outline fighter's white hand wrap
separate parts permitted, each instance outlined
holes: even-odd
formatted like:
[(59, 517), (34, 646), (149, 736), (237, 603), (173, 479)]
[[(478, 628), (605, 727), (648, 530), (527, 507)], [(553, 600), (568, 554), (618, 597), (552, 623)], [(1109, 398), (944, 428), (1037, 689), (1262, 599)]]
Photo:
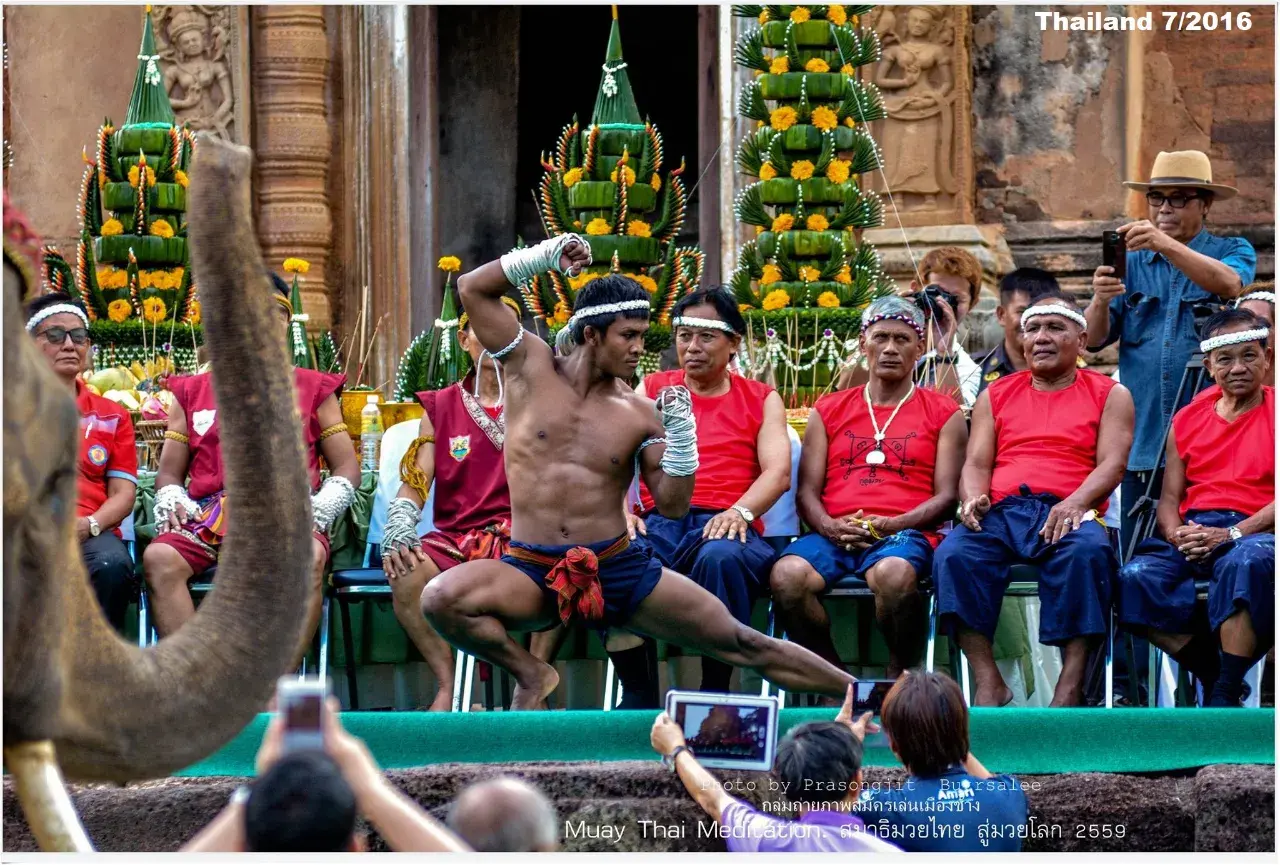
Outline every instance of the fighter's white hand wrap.
[(418, 547), (421, 543), (416, 529), (421, 516), (421, 509), (410, 499), (399, 497), (391, 502), (388, 508), (383, 536), (382, 547), (385, 557), (388, 550), (395, 547), (410, 548)]
[(154, 506), (154, 515), (157, 526), (167, 522), (171, 516), (176, 514), (180, 505), (188, 518), (194, 517), (199, 509), (197, 503), (190, 498), (182, 486), (175, 484), (169, 484), (156, 491)]
[(343, 477), (334, 475), (328, 478), (317, 492), (311, 496), (314, 526), (322, 533), (327, 533), (337, 519), (353, 503), (355, 491), (350, 481)]
[(684, 386), (672, 386), (659, 393), (656, 403), (658, 416), (665, 430), (666, 449), (661, 460), (661, 468), (668, 476), (683, 477), (694, 475), (699, 467), (699, 458), (697, 446), (697, 433), (690, 392)]
[[(560, 260), (565, 247), (571, 242), (577, 241), (586, 250), (587, 260), (584, 266), (592, 263), (590, 245), (578, 235), (573, 233), (568, 233), (545, 240), (534, 246), (511, 250), (500, 258), (500, 264), (507, 279), (513, 286), (519, 286), (541, 273), (549, 271), (565, 274), (560, 268)], [(580, 272), (580, 268), (570, 268), (568, 276), (575, 276)]]

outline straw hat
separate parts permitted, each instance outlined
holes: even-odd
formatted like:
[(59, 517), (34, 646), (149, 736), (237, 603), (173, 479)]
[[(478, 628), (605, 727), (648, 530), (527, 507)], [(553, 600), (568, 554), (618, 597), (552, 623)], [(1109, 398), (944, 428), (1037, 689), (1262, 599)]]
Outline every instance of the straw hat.
[(1210, 161), (1206, 154), (1200, 151), (1190, 150), (1173, 152), (1160, 152), (1153, 162), (1150, 182), (1128, 181), (1123, 183), (1124, 187), (1145, 192), (1153, 187), (1177, 187), (1205, 189), (1213, 193), (1215, 198), (1224, 200), (1234, 197), (1238, 192), (1237, 188), (1213, 183)]

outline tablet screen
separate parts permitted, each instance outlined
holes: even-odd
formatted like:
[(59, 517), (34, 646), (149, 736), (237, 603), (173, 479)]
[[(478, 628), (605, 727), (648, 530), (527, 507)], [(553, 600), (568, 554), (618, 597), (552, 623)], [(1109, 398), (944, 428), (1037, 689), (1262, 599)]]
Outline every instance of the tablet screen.
[(701, 702), (680, 702), (675, 703), (673, 720), (681, 727), (689, 747), (700, 758), (757, 762), (767, 759), (770, 711), (768, 707)]

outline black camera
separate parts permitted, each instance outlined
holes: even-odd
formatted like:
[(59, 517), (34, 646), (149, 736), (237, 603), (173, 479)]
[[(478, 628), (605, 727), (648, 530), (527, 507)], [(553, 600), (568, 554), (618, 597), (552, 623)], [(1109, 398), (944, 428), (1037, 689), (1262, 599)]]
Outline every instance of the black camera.
[(911, 301), (920, 308), (927, 318), (935, 317), (938, 305), (944, 302), (950, 305), (954, 317), (958, 317), (959, 298), (944, 289), (936, 284), (931, 284), (910, 297)]

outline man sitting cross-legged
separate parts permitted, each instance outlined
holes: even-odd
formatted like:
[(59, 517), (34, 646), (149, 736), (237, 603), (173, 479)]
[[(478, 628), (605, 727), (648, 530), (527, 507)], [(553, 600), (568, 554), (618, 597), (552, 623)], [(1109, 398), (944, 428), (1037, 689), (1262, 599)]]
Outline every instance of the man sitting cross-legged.
[(960, 485), (961, 523), (936, 549), (933, 570), (941, 612), (973, 667), (976, 685), (975, 706), (999, 706), (1013, 699), (993, 659), (991, 644), (1012, 564), (1034, 564), (1039, 568), (1040, 642), (1062, 647), (1063, 666), (1051, 706), (1079, 705), (1089, 639), (1105, 635), (1110, 586), (1117, 562), (1099, 515), (1122, 477), (1133, 435), (1133, 402), (1127, 390), (1106, 376), (1077, 368), (1076, 360), (1084, 346), (1086, 322), (1071, 296), (1061, 292), (1045, 296), (1022, 313), (1023, 345), (1030, 369), (996, 380), (978, 397)]
[[(465, 311), (459, 318), (457, 339), (462, 350), (470, 356), (475, 369), (465, 380), (440, 390), (415, 394), (425, 409), (417, 437), (400, 463), (402, 484), (396, 498), (389, 504), (382, 548), (383, 567), (391, 586), (394, 614), (437, 678), (437, 693), (429, 709), (448, 712), (453, 702), (454, 667), (451, 647), (426, 623), (421, 610), (422, 589), (435, 575), (471, 559), (499, 559), (506, 553), (510, 538), (511, 505), (502, 456), (506, 429), (499, 363), (490, 359), (472, 331)], [(433, 516), (434, 531), (419, 539), (417, 526), (433, 481), (435, 485)], [(511, 298), (503, 298), (516, 322), (520, 319), (519, 308)]]
[(772, 569), (770, 583), (779, 618), (789, 637), (837, 665), (839, 661), (830, 633), (830, 621), (819, 599), (828, 586), (851, 574), (864, 578), (875, 595), (876, 615), (890, 652), (887, 676), (894, 677), (918, 661), (924, 628), (917, 581), (928, 574), (938, 536), (934, 530), (954, 509), (967, 436), (963, 415), (954, 399), (934, 390), (915, 387), (912, 374), (923, 347), (925, 320), (918, 306), (900, 298), (888, 297), (875, 301), (864, 314), (861, 342), (871, 377), (866, 385), (820, 397), (809, 418), (802, 452), (797, 507), (806, 524), (815, 531), (793, 542)]
[[(1273, 357), (1266, 326), (1249, 311), (1237, 309), (1218, 312), (1205, 323), (1201, 351), (1217, 386), (1217, 398), (1198, 398), (1175, 415), (1166, 450), (1166, 467), (1157, 518), (1161, 538), (1143, 540), (1129, 563), (1120, 571), (1116, 592), (1119, 624), (1146, 636), (1202, 681), (1209, 706), (1238, 706), (1243, 695), (1243, 676), (1274, 644), (1275, 500), (1275, 390), (1262, 384)], [(1207, 621), (1197, 614), (1195, 580), (1209, 580)]]
[[(172, 634), (195, 613), (187, 582), (193, 575), (201, 575), (216, 564), (227, 521), (236, 517), (224, 510), (226, 496), (220, 447), (218, 415), (223, 409), (215, 404), (211, 373), (171, 379), (169, 386), (174, 395), (156, 478), (155, 516), (157, 537), (147, 547), (143, 559), (157, 630), (162, 637)], [(294, 369), (294, 380), (313, 493), (310, 502), (314, 519), (312, 567), (306, 624), (297, 655), (298, 662), (305, 654), (320, 619), (323, 577), (329, 554), (328, 530), (354, 499), (354, 486), (360, 482), (359, 464), (338, 401), (344, 377), (303, 369)], [(293, 313), (287, 283), (270, 273), (281, 316), (278, 326), (288, 327)], [(328, 465), (332, 475), (320, 485), (320, 456)]]
[(457, 285), (477, 338), (505, 365), (507, 400), (506, 467), (512, 502), (512, 545), (502, 561), (471, 561), (450, 570), (428, 583), (422, 601), (426, 617), (448, 641), (511, 672), (518, 682), (512, 708), (536, 708), (558, 684), (556, 671), (514, 642), (507, 632), (540, 630), (578, 618), (594, 628), (622, 627), (758, 672), (788, 689), (840, 695), (853, 678), (800, 647), (771, 639), (738, 622), (715, 596), (681, 575), (663, 569), (649, 548), (631, 544), (620, 503), (638, 464), (659, 512), (675, 520), (687, 513), (697, 465), (697, 434), (687, 390), (675, 387), (661, 395), (658, 406), (627, 387), (639, 361), (650, 310), (649, 294), (631, 279), (616, 275), (590, 281), (577, 295), (570, 326), (577, 347), (568, 358), (556, 358), (546, 344), (514, 322), (499, 300), (511, 288), (544, 271), (575, 272), (590, 263), (590, 248), (577, 235), (562, 235), (531, 248), (516, 250), (463, 276)]

